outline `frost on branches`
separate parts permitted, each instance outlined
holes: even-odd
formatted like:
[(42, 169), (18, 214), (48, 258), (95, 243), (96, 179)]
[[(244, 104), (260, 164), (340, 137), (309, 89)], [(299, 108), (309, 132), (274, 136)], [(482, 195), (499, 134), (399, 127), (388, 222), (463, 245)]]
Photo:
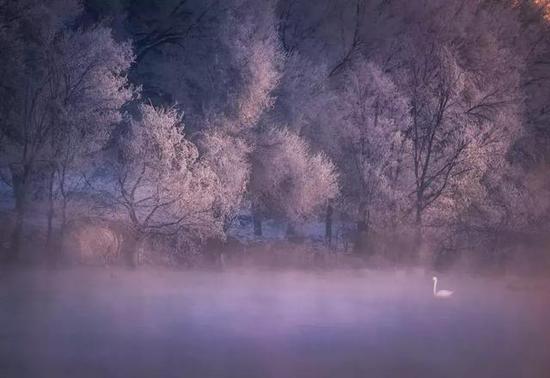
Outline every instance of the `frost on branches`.
[(251, 192), (255, 206), (265, 212), (271, 213), (295, 223), (300, 223), (312, 216), (321, 206), (326, 204), (329, 199), (334, 198), (338, 193), (338, 180), (335, 167), (331, 161), (322, 153), (313, 153), (304, 140), (286, 129), (281, 129), (268, 132), (262, 136), (257, 146), (256, 155), (261, 157), (252, 161)]
[(121, 139), (112, 170), (115, 178), (109, 198), (125, 216), (129, 221), (136, 239), (149, 235), (184, 236), (193, 239), (204, 239), (222, 232), (223, 218), (216, 208), (222, 193), (219, 179), (215, 172), (206, 162), (200, 159), (197, 147), (185, 138), (183, 131), (182, 115), (174, 108), (157, 108), (151, 105), (141, 105), (138, 117), (129, 121), (128, 129)]

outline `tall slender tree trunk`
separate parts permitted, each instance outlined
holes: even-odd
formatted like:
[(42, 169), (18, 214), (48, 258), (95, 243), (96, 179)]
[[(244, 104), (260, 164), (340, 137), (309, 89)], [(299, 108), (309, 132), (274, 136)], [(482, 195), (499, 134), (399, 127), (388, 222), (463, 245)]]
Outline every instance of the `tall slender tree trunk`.
[(47, 233), (46, 244), (50, 261), (53, 262), (56, 260), (57, 254), (56, 248), (53, 242), (53, 222), (55, 214), (54, 189), (55, 169), (52, 167), (49, 178), (48, 187), (48, 202), (47, 225)]
[(414, 250), (412, 256), (413, 260), (417, 260), (420, 255), (423, 247), (423, 233), (422, 226), (423, 228), (422, 215), (422, 195), (418, 194), (417, 197), (416, 209), (415, 224), (415, 243)]
[(362, 253), (366, 252), (367, 243), (369, 235), (369, 222), (370, 222), (368, 209), (366, 204), (362, 203), (361, 202), (359, 212), (359, 219), (356, 223), (356, 232), (354, 246), (354, 252), (358, 253)]
[(59, 228), (59, 232), (58, 241), (59, 239), (58, 248), (58, 259), (63, 259), (65, 255), (65, 235), (67, 224), (67, 209), (68, 201), (67, 194), (65, 188), (65, 176), (66, 169), (63, 165), (59, 173), (59, 187), (61, 198), (61, 223)]
[(260, 238), (263, 234), (262, 225), (262, 218), (261, 214), (257, 211), (253, 211), (253, 219), (254, 235), (256, 236), (260, 236)]
[(143, 232), (138, 229), (133, 228), (128, 230), (127, 234), (124, 239), (122, 250), (122, 252), (128, 266), (133, 268), (138, 265), (138, 255), (139, 249), (144, 238)]
[(286, 235), (288, 239), (293, 238), (295, 238), (297, 233), (296, 234), (296, 229), (295, 224), (291, 221), (290, 220), (287, 224), (286, 231)]
[(65, 198), (63, 198), (61, 206), (61, 217), (59, 229), (57, 248), (55, 257), (56, 261), (63, 260), (65, 256), (65, 239), (67, 223), (66, 214), (66, 210), (67, 202)]
[(24, 164), (19, 167), (15, 165), (10, 166), (12, 180), (13, 192), (15, 204), (15, 211), (16, 215), (14, 228), (11, 237), (11, 244), (6, 257), (9, 262), (17, 262), (20, 257), (22, 239), (24, 228), (24, 224), (27, 207), (29, 179), (30, 169), (28, 165)]
[(325, 218), (325, 238), (326, 244), (330, 247), (332, 243), (332, 225), (333, 221), (332, 217), (333, 215), (333, 211), (332, 204), (329, 202), (327, 206)]

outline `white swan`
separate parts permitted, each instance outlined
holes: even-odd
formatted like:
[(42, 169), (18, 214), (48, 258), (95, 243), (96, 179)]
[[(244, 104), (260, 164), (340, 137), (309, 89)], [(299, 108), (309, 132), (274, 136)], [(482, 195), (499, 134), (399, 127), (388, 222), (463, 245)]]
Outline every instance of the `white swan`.
[(434, 297), (441, 298), (447, 298), (453, 295), (454, 292), (450, 290), (437, 290), (437, 283), (438, 279), (435, 275), (433, 278), (434, 285), (433, 286), (433, 293)]

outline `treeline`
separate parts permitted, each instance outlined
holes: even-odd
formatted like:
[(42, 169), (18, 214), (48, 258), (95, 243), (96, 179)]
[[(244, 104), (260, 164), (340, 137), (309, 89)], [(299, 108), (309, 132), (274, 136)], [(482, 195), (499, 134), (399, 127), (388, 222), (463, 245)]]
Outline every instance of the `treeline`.
[(226, 240), (239, 214), (246, 208), (253, 214), (255, 235), (261, 240), (263, 219), (277, 219), (286, 222), (289, 235), (313, 219), (324, 219), (328, 245), (337, 222), (354, 228), (345, 237), (357, 253), (389, 255), (412, 261), (425, 257), (448, 263), (467, 250), (492, 262), (501, 262), (514, 249), (545, 245), (550, 211), (550, 81), (550, 48), (548, 6), (544, 1), (438, 0), (392, 0), (308, 1), (304, 0), (152, 1), (0, 0), (0, 176), (13, 205), (3, 228), (9, 236), (4, 244), (6, 260), (18, 260), (29, 225), (42, 222), (51, 261), (59, 259), (60, 243), (72, 222), (85, 217), (123, 226), (127, 257), (146, 240), (164, 240), (174, 251), (198, 248), (210, 240)]

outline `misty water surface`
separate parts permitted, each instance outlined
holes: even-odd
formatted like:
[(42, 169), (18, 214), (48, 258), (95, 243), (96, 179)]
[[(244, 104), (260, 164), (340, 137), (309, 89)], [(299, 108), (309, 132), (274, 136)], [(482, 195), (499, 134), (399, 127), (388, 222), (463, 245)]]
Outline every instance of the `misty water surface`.
[(466, 377), (550, 377), (550, 301), (546, 296), (548, 286), (544, 281), (476, 278), (468, 275), (441, 275), (441, 287), (457, 290), (451, 300), (436, 300), (431, 295), (431, 274), (420, 272), (387, 272), (348, 271), (324, 273), (277, 272), (194, 272), (73, 269), (75, 270), (2, 272), (0, 292), (0, 377)]

